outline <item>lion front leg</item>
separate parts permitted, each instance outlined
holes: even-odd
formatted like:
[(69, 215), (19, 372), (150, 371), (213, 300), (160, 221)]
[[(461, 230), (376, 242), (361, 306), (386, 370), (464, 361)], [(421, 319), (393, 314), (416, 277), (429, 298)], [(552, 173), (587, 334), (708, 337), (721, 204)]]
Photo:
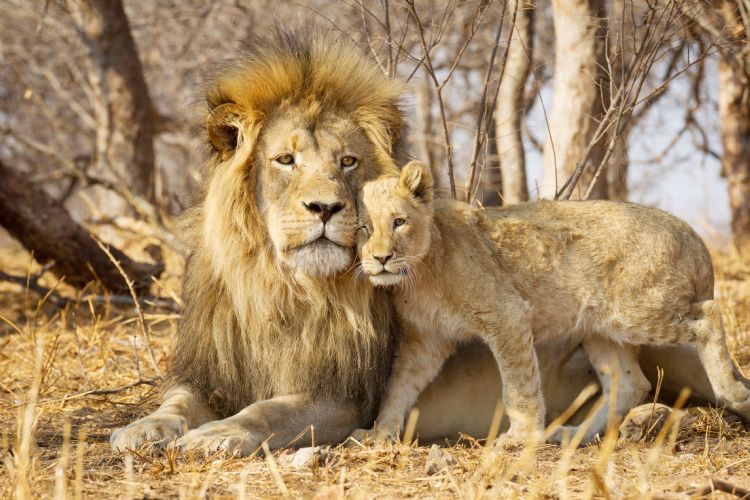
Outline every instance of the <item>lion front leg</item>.
[(168, 390), (159, 408), (151, 414), (135, 421), (123, 428), (115, 430), (110, 438), (111, 447), (115, 451), (136, 450), (148, 444), (152, 449), (160, 449), (173, 442), (190, 429), (197, 427), (217, 418), (215, 414), (204, 401), (202, 397), (198, 396), (189, 386), (179, 385)]
[[(265, 440), (272, 449), (290, 446), (308, 445), (308, 441), (301, 437), (313, 427), (315, 444), (335, 444), (344, 440), (354, 428), (362, 424), (363, 417), (355, 403), (326, 400), (315, 400), (305, 393), (278, 397), (254, 403), (231, 417), (206, 423), (200, 427), (191, 430), (175, 442), (177, 447), (184, 450), (193, 450), (208, 453), (218, 451), (224, 451), (240, 456), (247, 456), (258, 450)], [(308, 433), (306, 439), (312, 439), (312, 434)]]

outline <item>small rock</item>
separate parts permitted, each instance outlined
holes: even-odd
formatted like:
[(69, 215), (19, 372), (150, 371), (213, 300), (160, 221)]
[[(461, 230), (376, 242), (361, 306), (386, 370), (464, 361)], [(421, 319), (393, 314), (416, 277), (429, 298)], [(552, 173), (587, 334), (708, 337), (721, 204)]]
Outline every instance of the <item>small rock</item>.
[(296, 468), (310, 467), (315, 459), (319, 465), (325, 463), (329, 455), (329, 448), (315, 447), (309, 447), (301, 448), (294, 452), (294, 453), (282, 455), (279, 460), (282, 464)]
[(449, 453), (441, 449), (435, 444), (433, 444), (430, 449), (427, 459), (425, 469), (425, 473), (428, 475), (432, 475), (436, 474), (444, 469), (454, 465), (457, 463), (456, 459)]

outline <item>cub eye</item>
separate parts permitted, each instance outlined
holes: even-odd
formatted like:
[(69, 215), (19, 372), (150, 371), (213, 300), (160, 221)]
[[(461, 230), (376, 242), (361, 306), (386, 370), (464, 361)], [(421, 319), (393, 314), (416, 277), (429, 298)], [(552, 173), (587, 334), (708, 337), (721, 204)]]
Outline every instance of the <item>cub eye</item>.
[(393, 222), (394, 227), (398, 227), (403, 226), (406, 222), (406, 220), (402, 218), (396, 218)]
[(352, 169), (353, 168), (357, 166), (358, 160), (356, 157), (349, 155), (341, 158), (340, 163), (341, 166), (346, 170)]
[(284, 154), (275, 158), (274, 161), (280, 164), (285, 165), (292, 165), (294, 162), (294, 158), (292, 154)]

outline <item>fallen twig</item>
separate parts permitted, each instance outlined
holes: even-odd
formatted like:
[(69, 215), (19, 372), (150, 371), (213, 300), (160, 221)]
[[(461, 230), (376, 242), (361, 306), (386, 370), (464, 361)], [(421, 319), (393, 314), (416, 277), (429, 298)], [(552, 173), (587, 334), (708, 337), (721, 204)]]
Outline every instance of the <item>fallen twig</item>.
[(139, 325), (146, 341), (146, 345), (150, 360), (153, 367), (156, 372), (161, 375), (161, 371), (156, 360), (151, 344), (150, 327), (146, 324), (144, 315), (133, 286), (133, 282), (128, 276), (118, 260), (111, 254), (109, 247), (96, 238), (93, 239), (96, 243), (106, 255), (115, 267), (125, 281), (131, 296), (138, 315)]
[[(128, 384), (119, 387), (107, 389), (94, 389), (71, 395), (57, 398), (51, 398), (39, 401), (37, 404), (44, 404), (70, 400), (93, 395), (107, 395), (116, 394), (141, 385), (147, 385), (154, 386), (158, 382), (162, 380), (160, 376), (148, 379), (140, 379)], [(19, 402), (14, 405), (14, 407), (19, 407), (25, 405), (27, 402)]]
[[(63, 307), (69, 304), (75, 304), (90, 301), (96, 304), (105, 304), (107, 303), (120, 306), (130, 306), (134, 305), (133, 298), (129, 295), (101, 295), (97, 294), (87, 295), (80, 298), (75, 298), (65, 297), (56, 291), (38, 284), (37, 280), (32, 277), (28, 279), (25, 277), (13, 275), (0, 271), (0, 281), (3, 281), (16, 284), (43, 297), (47, 297), (47, 301), (58, 307)], [(140, 296), (140, 301), (150, 306), (167, 309), (175, 312), (179, 312), (180, 306), (174, 299), (170, 298), (148, 295)]]
[(718, 491), (730, 494), (742, 499), (746, 499), (750, 498), (750, 490), (738, 486), (730, 483), (727, 481), (715, 478), (711, 478), (708, 484), (700, 488), (693, 488), (685, 493), (691, 497), (702, 497)]

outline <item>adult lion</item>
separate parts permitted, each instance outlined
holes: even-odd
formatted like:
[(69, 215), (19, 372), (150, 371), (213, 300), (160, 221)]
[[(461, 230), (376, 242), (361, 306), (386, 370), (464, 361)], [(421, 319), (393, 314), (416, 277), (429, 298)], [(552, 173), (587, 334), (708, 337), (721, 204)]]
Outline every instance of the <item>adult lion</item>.
[(308, 426), (314, 424), (316, 441), (339, 441), (356, 425), (372, 418), (384, 380), (389, 375), (392, 338), (390, 305), (385, 294), (358, 283), (352, 271), (357, 220), (355, 194), (364, 181), (397, 169), (394, 160), (403, 123), (399, 108), (400, 86), (389, 81), (353, 44), (333, 41), (326, 32), (279, 32), (272, 38), (255, 41), (214, 80), (207, 91), (207, 134), (214, 153), (206, 171), (202, 196), (186, 219), (193, 250), (187, 266), (183, 290), (185, 309), (173, 346), (169, 386), (159, 410), (113, 434), (110, 441), (115, 449), (136, 448), (148, 440), (164, 444), (182, 436), (178, 444), (188, 448), (231, 449), (248, 454), (272, 434), (271, 447), (284, 446)]
[[(249, 49), (228, 66), (208, 88), (207, 136), (213, 149), (199, 202), (185, 218), (193, 251), (187, 267), (183, 290), (185, 307), (171, 355), (168, 388), (157, 411), (114, 432), (110, 442), (115, 450), (137, 448), (148, 442), (208, 450), (226, 449), (241, 454), (252, 453), (266, 438), (271, 448), (287, 446), (313, 424), (316, 442), (338, 442), (373, 419), (390, 367), (394, 335), (388, 298), (352, 274), (357, 220), (355, 194), (365, 181), (396, 170), (403, 119), (398, 106), (399, 91), (358, 48), (328, 33), (281, 31), (266, 40), (253, 40)], [(470, 345), (448, 363), (442, 375), (424, 394), (418, 405), (422, 410), (419, 431), (427, 440), (464, 432), (480, 436), (486, 431), (499, 395), (500, 379), (491, 356), (482, 346)], [(593, 377), (585, 353), (573, 344), (540, 346), (539, 354), (549, 415), (559, 414)], [(680, 373), (691, 380), (691, 365), (701, 374), (700, 365), (680, 363)]]

